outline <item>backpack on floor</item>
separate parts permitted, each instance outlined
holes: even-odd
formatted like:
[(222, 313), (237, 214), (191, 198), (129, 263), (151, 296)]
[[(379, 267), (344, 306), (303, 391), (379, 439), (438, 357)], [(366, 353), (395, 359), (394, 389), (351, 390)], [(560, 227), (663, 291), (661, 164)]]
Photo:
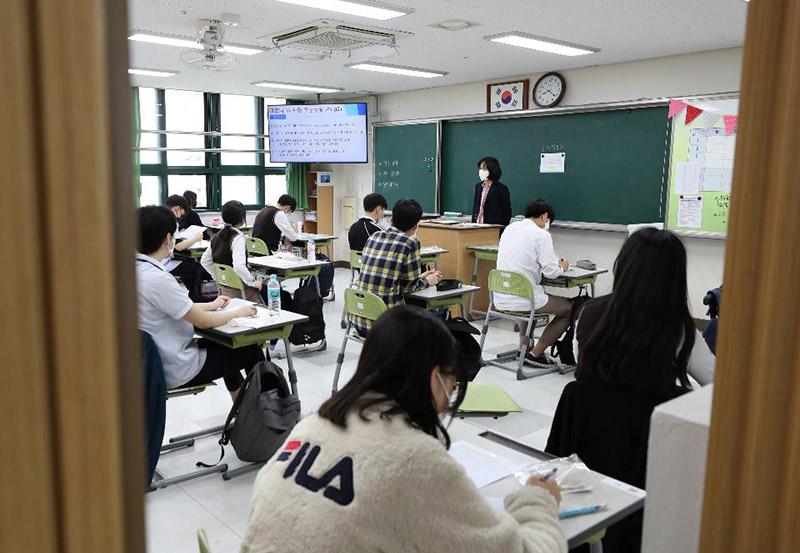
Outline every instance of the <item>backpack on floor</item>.
[(257, 364), (248, 374), (229, 413), (222, 435), (219, 442), (221, 446), (231, 443), (239, 459), (246, 462), (265, 462), (277, 451), (300, 419), (300, 400), (291, 391), (280, 367), (269, 361), (264, 361)]
[(473, 381), (482, 367), (481, 359), (481, 351), (479, 342), (472, 336), (481, 332), (473, 326), (465, 319), (461, 317), (453, 317), (445, 320), (445, 324), (459, 345), (461, 362), (464, 366), (466, 371), (468, 381)]
[(584, 304), (592, 298), (581, 291), (579, 295), (571, 299), (572, 306), (569, 326), (562, 337), (551, 347), (551, 356), (559, 358), (561, 364), (574, 366), (576, 363), (573, 346), (576, 318)]
[(324, 254), (316, 253), (316, 259), (322, 261), (328, 261), (328, 263), (320, 268), (320, 272), (318, 276), (319, 282), (320, 292), (321, 298), (327, 298), (329, 295), (333, 286), (334, 280), (334, 268), (332, 263), (330, 263), (330, 259)]
[(281, 300), (282, 308), (309, 317), (309, 321), (294, 325), (289, 338), (290, 343), (296, 345), (303, 345), (315, 343), (325, 339), (325, 322), (323, 316), (323, 301), (316, 289), (313, 279), (305, 279), (299, 288), (295, 291), (293, 296), (284, 290), (281, 291)]

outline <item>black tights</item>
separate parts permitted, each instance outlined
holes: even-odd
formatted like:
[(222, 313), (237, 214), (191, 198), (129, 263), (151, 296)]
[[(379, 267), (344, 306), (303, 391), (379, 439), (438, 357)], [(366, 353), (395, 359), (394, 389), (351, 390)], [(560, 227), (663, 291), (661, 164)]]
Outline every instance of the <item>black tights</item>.
[(198, 343), (199, 347), (207, 352), (206, 360), (201, 370), (193, 379), (181, 387), (186, 387), (205, 384), (223, 377), (228, 391), (235, 391), (239, 389), (244, 381), (242, 370), (248, 372), (257, 364), (266, 358), (260, 346), (254, 345), (233, 349), (202, 338)]

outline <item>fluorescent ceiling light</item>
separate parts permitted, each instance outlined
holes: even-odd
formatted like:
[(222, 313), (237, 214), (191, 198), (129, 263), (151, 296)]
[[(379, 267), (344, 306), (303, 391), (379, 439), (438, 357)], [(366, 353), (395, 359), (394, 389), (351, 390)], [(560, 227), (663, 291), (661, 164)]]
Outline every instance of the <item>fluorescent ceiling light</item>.
[(179, 72), (175, 71), (154, 70), (150, 69), (128, 68), (128, 73), (132, 75), (136, 75), (158, 77), (170, 77), (175, 75)]
[(346, 68), (357, 69), (407, 76), (425, 78), (431, 78), (445, 76), (448, 72), (434, 71), (423, 69), (367, 62), (359, 63), (345, 65)]
[(320, 9), (349, 15), (362, 17), (379, 20), (387, 20), (406, 15), (414, 11), (410, 9), (376, 2), (345, 0), (276, 0), (281, 2), (301, 6)]
[(322, 87), (310, 85), (305, 85), (290, 83), (283, 83), (267, 81), (260, 81), (258, 82), (253, 82), (252, 85), (273, 89), (281, 89), (299, 91), (322, 93), (330, 93), (343, 91), (343, 89), (339, 88)]
[(568, 56), (575, 56), (591, 54), (601, 51), (595, 48), (578, 45), (547, 38), (515, 32), (484, 37), (484, 39), (489, 41), (556, 54)]
[[(147, 33), (138, 32), (129, 36), (129, 40), (154, 44), (173, 46), (203, 50), (203, 46), (194, 40), (183, 38)], [(263, 50), (229, 45), (226, 44), (221, 51), (242, 55), (255, 55), (263, 52)]]

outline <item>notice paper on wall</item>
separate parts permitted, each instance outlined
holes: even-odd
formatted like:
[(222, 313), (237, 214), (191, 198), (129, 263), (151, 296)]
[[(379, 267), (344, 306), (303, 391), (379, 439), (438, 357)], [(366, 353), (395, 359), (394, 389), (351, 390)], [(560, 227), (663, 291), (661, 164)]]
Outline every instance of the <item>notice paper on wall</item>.
[(703, 167), (701, 163), (695, 162), (682, 162), (677, 164), (677, 169), (675, 179), (675, 192), (679, 194), (696, 194), (700, 191), (702, 182)]
[(677, 228), (702, 228), (703, 196), (685, 195), (681, 195), (678, 203)]
[(452, 444), (449, 452), (452, 458), (462, 465), (470, 479), (475, 483), (476, 487), (481, 488), (506, 477), (512, 474), (519, 464), (465, 441), (459, 441)]
[(561, 152), (562, 153), (544, 153), (540, 154), (540, 173), (565, 173), (565, 153)]

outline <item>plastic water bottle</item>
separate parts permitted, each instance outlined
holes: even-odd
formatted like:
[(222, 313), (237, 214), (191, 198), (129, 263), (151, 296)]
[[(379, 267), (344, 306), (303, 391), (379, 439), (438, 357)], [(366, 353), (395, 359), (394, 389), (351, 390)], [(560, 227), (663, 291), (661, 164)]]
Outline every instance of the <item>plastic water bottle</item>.
[(307, 260), (311, 261), (315, 260), (316, 253), (316, 249), (314, 240), (313, 239), (309, 239), (307, 243)]
[(270, 315), (279, 315), (281, 310), (280, 285), (277, 279), (277, 275), (270, 275), (270, 277), (267, 286), (268, 307)]

